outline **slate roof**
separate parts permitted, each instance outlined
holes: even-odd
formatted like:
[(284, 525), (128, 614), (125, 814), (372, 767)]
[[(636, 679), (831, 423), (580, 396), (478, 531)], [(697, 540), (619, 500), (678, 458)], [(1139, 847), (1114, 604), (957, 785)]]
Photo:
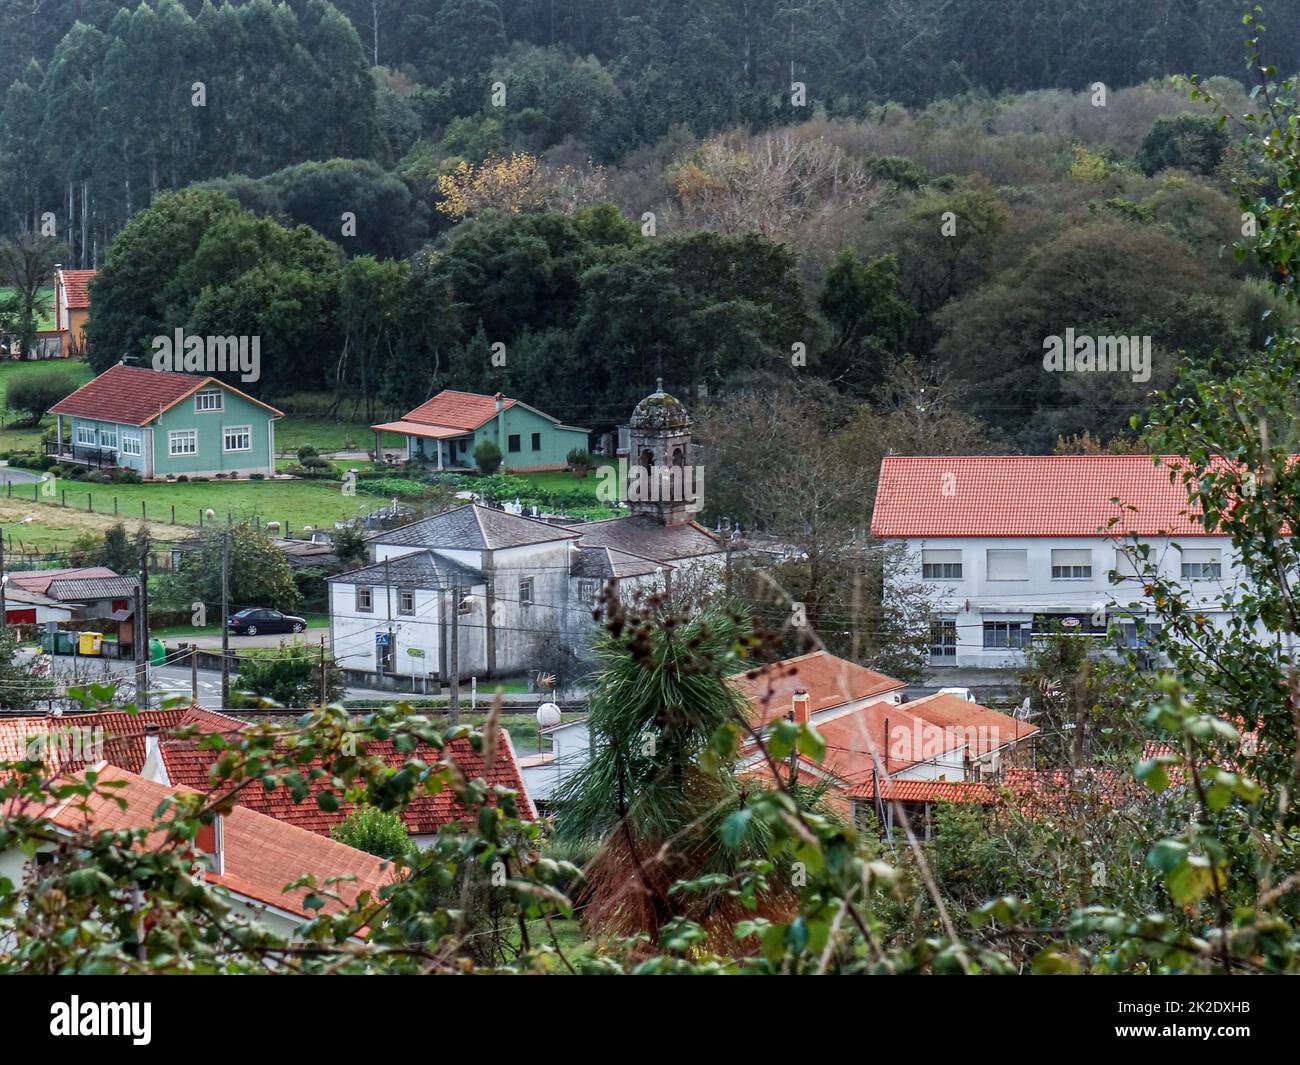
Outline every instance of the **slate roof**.
[(607, 579), (639, 576), (657, 573), (668, 564), (633, 554), (606, 547), (586, 546), (580, 541), (570, 569), (571, 576), (583, 578)]
[(645, 516), (627, 516), (565, 527), (581, 536), (580, 547), (606, 547), (621, 552), (661, 562), (722, 553), (723, 549), (720, 540), (694, 521), (666, 527)]
[(579, 531), (553, 525), (475, 504), (467, 504), (398, 528), (375, 533), (366, 538), (368, 542), (387, 545), (454, 550), (492, 550), (578, 538)]
[(374, 587), (393, 586), (405, 586), (424, 589), (445, 590), (459, 587), (465, 589), (484, 583), (484, 577), (481, 571), (446, 558), (430, 550), (415, 552), (359, 569), (334, 575), (327, 579), (331, 582)]
[(265, 408), (275, 416), (282, 416), (282, 412), (212, 377), (156, 370), (119, 364), (110, 368), (51, 407), (49, 413), (72, 415), (139, 426), (145, 425), (157, 418), (159, 414), (205, 386), (219, 387)]
[(1171, 476), (1170, 464), (1181, 461), (1176, 457), (1162, 458), (1159, 466), (1150, 455), (1069, 455), (1065, 456), (970, 456), (924, 457), (886, 456), (882, 462), (871, 526), (872, 534), (882, 537), (1045, 536), (1207, 535), (1197, 519), (1200, 511), (1188, 502), (1186, 486)]
[(66, 306), (70, 309), (89, 309), (90, 301), (88, 288), (90, 280), (96, 275), (97, 270), (63, 270), (59, 272), (63, 283)]

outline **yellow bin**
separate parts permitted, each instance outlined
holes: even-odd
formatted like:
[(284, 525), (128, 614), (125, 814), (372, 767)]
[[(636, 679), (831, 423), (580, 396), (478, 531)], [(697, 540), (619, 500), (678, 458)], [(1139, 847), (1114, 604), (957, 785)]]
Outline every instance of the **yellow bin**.
[(83, 655), (100, 655), (102, 650), (103, 633), (95, 632), (79, 632), (78, 654)]

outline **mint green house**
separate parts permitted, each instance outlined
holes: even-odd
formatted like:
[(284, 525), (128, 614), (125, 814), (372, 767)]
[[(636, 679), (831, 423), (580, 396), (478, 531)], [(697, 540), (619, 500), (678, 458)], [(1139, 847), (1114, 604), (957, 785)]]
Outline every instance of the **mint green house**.
[(571, 449), (588, 450), (589, 430), (567, 425), (523, 402), (498, 393), (494, 396), (444, 390), (398, 421), (371, 426), (376, 434), (376, 454), (381, 432), (394, 432), (405, 437), (407, 459), (426, 462), (440, 469), (473, 468), (475, 447), (486, 438), (500, 448), (503, 471), (526, 472), (564, 469)]
[(146, 479), (217, 474), (274, 474), (274, 423), (282, 412), (212, 377), (115, 365), (50, 408), (56, 419), (56, 438), (45, 449), (61, 463), (134, 469)]

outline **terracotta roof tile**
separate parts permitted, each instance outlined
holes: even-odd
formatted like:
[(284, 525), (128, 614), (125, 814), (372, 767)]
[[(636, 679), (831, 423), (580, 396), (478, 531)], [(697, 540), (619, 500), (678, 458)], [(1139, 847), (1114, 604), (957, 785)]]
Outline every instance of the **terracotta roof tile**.
[[(495, 397), (491, 396), (450, 390), (444, 390), (405, 415), (401, 421), (468, 431), (473, 431), (496, 415)], [(517, 400), (502, 397), (504, 409), (513, 406)]]
[(824, 651), (818, 651), (762, 666), (730, 677), (728, 682), (750, 701), (753, 713), (752, 723), (764, 724), (789, 712), (794, 693), (803, 688), (810, 696), (810, 712), (814, 715), (849, 703), (903, 689), (905, 683)]
[(50, 413), (83, 416), (134, 425), (143, 425), (155, 418), (161, 409), (168, 407), (208, 382), (216, 383), (211, 377), (160, 371), (118, 364), (110, 368), (50, 408)]
[[(335, 812), (322, 810), (315, 797), (327, 787), (326, 777), (313, 782), (311, 795), (297, 803), (284, 786), (269, 790), (256, 783), (240, 790), (238, 803), (312, 832), (325, 835), (354, 809), (354, 804), (343, 802)], [(474, 751), (467, 738), (450, 742), (446, 755), (468, 779), (485, 777), (490, 788), (498, 786), (516, 791), (521, 817), (536, 821), (536, 812), (527, 794), (507, 731), (500, 732), (504, 742), (499, 745), (492, 773), (486, 776), (483, 754)], [(220, 752), (202, 749), (195, 740), (165, 740), (162, 745), (163, 760), (170, 782), (206, 792), (212, 790), (211, 772)], [(449, 823), (469, 823), (475, 814), (457, 801), (449, 788), (433, 795), (417, 795), (400, 815), (411, 834), (434, 834)], [(380, 756), (390, 768), (399, 769), (412, 756), (433, 765), (443, 762), (445, 755), (420, 745), (410, 754), (399, 751), (393, 741), (370, 741), (358, 745), (360, 751)], [(321, 765), (318, 759), (303, 766), (304, 772)]]
[[(329, 887), (341, 897), (342, 903), (328, 900), (323, 908), (331, 912), (350, 907), (363, 890), (375, 895), (396, 876), (394, 868), (384, 860), (242, 806), (235, 806), (222, 820), (223, 872), (205, 872), (205, 879), (238, 894), (309, 918), (315, 913), (303, 905), (307, 890), (284, 891), (286, 885), (304, 875), (312, 874), (321, 888), (332, 877), (351, 877)], [(162, 799), (183, 789), (164, 786), (112, 765), (96, 766), (100, 781), (122, 782), (103, 796), (97, 795), (84, 802), (63, 802), (41, 811), (52, 821), (68, 829), (116, 830), (143, 828), (158, 823), (154, 813)], [(151, 846), (165, 846), (161, 832), (150, 837)]]
[[(1155, 466), (1152, 455), (1072, 455), (1068, 456), (1013, 456), (885, 457), (882, 462), (871, 527), (873, 535), (885, 537), (1159, 535), (1206, 535), (1206, 529), (1195, 520), (1200, 513), (1189, 505), (1185, 485), (1171, 475), (1170, 463), (1181, 461), (1174, 456)], [(1108, 523), (1117, 516), (1121, 520), (1112, 528)]]
[(88, 309), (90, 305), (90, 300), (88, 287), (90, 280), (94, 278), (98, 271), (92, 270), (62, 270), (60, 274), (64, 288), (66, 306), (70, 309)]

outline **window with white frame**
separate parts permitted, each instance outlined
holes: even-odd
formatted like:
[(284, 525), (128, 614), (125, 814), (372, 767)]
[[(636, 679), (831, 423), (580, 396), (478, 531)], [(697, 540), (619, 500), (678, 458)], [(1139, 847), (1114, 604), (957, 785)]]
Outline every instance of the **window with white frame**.
[(124, 433), (122, 437), (122, 454), (127, 455), (138, 456), (142, 454), (142, 438), (137, 435)]
[(223, 410), (223, 403), (224, 397), (222, 391), (218, 389), (200, 391), (195, 397), (195, 412), (210, 412)]
[(106, 448), (117, 448), (117, 430), (115, 426), (113, 427), (101, 427), (99, 433), (99, 445)]
[(987, 579), (991, 581), (1023, 581), (1028, 579), (1027, 549), (988, 549), (986, 557)]
[(1051, 575), (1053, 579), (1070, 579), (1075, 580), (1090, 579), (1092, 575), (1092, 549), (1053, 549), (1051, 553)]
[(76, 443), (81, 445), (94, 446), (97, 441), (97, 429), (92, 425), (86, 425), (78, 424), (76, 431)]
[(961, 579), (963, 575), (962, 566), (962, 552), (958, 550), (946, 550), (924, 549), (922, 553), (922, 579)]
[(1221, 549), (1185, 549), (1181, 549), (1181, 577), (1187, 580), (1212, 580), (1221, 578)]
[(359, 612), (373, 612), (373, 589), (367, 586), (355, 586), (355, 610)]
[(223, 427), (223, 448), (224, 452), (247, 451), (251, 450), (251, 426), (246, 425), (242, 426), (229, 426)]
[(519, 585), (519, 601), (521, 605), (530, 605), (533, 601), (533, 577), (525, 577), (520, 580)]
[(399, 590), (398, 601), (399, 614), (409, 616), (415, 614), (415, 594), (413, 590)]
[(1138, 554), (1135, 545), (1123, 548), (1116, 548), (1115, 555), (1114, 574), (1123, 579), (1133, 579), (1141, 576), (1141, 570), (1149, 561)]
[(197, 451), (197, 430), (173, 430), (168, 432), (168, 450), (170, 456), (182, 456), (195, 455)]

